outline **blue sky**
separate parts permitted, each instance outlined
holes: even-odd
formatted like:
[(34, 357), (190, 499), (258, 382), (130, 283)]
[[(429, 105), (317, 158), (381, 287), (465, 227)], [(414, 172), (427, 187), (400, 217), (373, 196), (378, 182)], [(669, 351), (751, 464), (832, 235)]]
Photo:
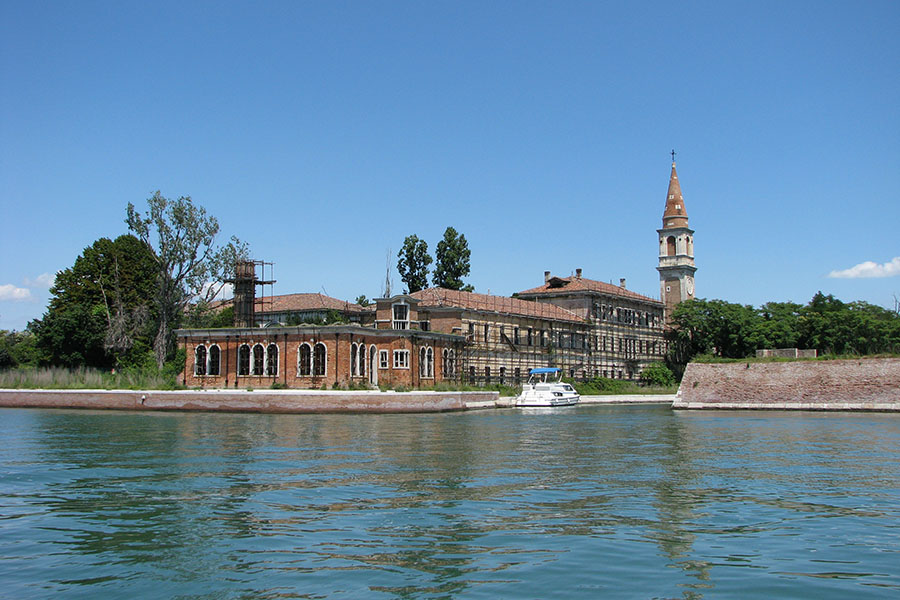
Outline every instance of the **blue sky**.
[(743, 3), (459, 2), (100, 2), (4, 2), (0, 10), (0, 329), (20, 329), (44, 312), (51, 278), (98, 238), (123, 234), (127, 202), (143, 207), (155, 189), (172, 198), (187, 194), (220, 219), (223, 240), (234, 234), (250, 244), (254, 258), (275, 262), (276, 293), (321, 291), (343, 299), (380, 296), (388, 251), (393, 266), (404, 236), (415, 233), (433, 249), (448, 225), (466, 235), (473, 254), (470, 281), (478, 291), (506, 295), (541, 284), (544, 270), (616, 282), (624, 276), (630, 289), (657, 297), (657, 229), (661, 224), (673, 148), (695, 240), (697, 296), (757, 305), (773, 299), (806, 303), (817, 290), (890, 307), (900, 292), (900, 35), (900, 2), (782, 2)]

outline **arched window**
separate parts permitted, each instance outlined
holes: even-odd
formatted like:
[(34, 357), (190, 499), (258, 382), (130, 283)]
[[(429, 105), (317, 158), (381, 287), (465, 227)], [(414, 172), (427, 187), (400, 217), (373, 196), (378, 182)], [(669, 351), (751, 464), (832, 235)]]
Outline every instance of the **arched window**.
[(238, 375), (245, 376), (250, 374), (250, 359), (251, 351), (249, 345), (243, 343), (238, 350)]
[(360, 344), (358, 351), (358, 362), (359, 366), (358, 371), (359, 376), (364, 377), (366, 374), (366, 348), (364, 344)]
[(676, 256), (676, 238), (673, 236), (669, 236), (667, 239), (667, 256)]
[(351, 377), (358, 375), (357, 347), (355, 343), (351, 344), (350, 363)]
[(311, 345), (304, 343), (300, 345), (298, 352), (298, 376), (310, 376), (312, 372), (311, 367)]
[(378, 365), (376, 364), (377, 350), (376, 346), (371, 345), (369, 349), (369, 379), (370, 383), (377, 384), (378, 382)]
[(448, 376), (448, 351), (445, 347), (442, 351), (442, 368), (441, 370), (444, 377)]
[(327, 351), (326, 346), (320, 342), (315, 345), (313, 361), (313, 376), (325, 376), (327, 371)]
[(434, 355), (432, 347), (428, 347), (426, 353), (426, 378), (434, 378)]
[(426, 350), (424, 347), (420, 349), (419, 360), (419, 373), (420, 377), (426, 377)]
[(446, 375), (449, 377), (455, 377), (455, 352), (452, 348), (446, 352), (447, 354)]
[(265, 350), (261, 344), (256, 344), (253, 348), (253, 353), (252, 374), (258, 376), (264, 374), (264, 368)]
[(202, 345), (198, 345), (195, 349), (194, 374), (198, 376), (206, 375), (207, 351), (206, 347)]
[(273, 343), (268, 346), (266, 350), (266, 369), (265, 374), (268, 376), (278, 376), (278, 349), (277, 345)]
[(208, 357), (208, 374), (212, 376), (220, 376), (220, 362), (221, 352), (219, 346), (214, 344), (209, 348)]

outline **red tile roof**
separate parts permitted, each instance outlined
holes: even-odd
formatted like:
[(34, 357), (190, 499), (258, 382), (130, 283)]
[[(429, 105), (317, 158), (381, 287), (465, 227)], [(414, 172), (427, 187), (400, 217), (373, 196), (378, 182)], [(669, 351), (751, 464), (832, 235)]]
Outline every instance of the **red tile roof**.
[(623, 287), (612, 284), (594, 280), (576, 277), (568, 277), (564, 278), (554, 277), (547, 283), (538, 287), (519, 292), (519, 295), (557, 295), (561, 293), (582, 292), (593, 292), (659, 304), (663, 304), (659, 300), (628, 290)]
[(562, 321), (583, 323), (584, 319), (569, 310), (550, 304), (507, 297), (497, 296), (439, 288), (431, 288), (416, 292), (410, 295), (420, 301), (419, 307), (453, 307), (476, 311), (506, 313), (514, 315)]
[(335, 310), (356, 313), (374, 312), (374, 306), (364, 307), (357, 304), (324, 295), (320, 293), (298, 293), (292, 294), (260, 297), (256, 298), (255, 309), (257, 313), (314, 311), (319, 310)]

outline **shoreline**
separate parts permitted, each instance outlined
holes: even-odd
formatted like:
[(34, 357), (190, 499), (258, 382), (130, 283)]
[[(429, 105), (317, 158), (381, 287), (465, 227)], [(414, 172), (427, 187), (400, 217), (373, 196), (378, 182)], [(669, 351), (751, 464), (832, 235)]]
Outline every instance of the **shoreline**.
[[(445, 392), (427, 391), (398, 392), (371, 390), (349, 391), (290, 390), (230, 390), (214, 389), (196, 390), (0, 389), (0, 408), (50, 408), (140, 411), (228, 412), (302, 414), (353, 413), (420, 413), (515, 408), (515, 397), (500, 397), (498, 392)], [(660, 395), (630, 395), (582, 396), (580, 404), (588, 405), (605, 404), (674, 404), (675, 394)]]

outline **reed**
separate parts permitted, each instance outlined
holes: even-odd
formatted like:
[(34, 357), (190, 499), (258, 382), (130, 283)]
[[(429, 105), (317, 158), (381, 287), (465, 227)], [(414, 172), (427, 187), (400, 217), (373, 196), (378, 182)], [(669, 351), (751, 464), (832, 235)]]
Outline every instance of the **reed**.
[(9, 369), (0, 371), (0, 388), (11, 389), (109, 389), (156, 390), (175, 389), (179, 387), (173, 374), (144, 369), (127, 369), (116, 372), (110, 372), (84, 367), (71, 369), (55, 367)]

